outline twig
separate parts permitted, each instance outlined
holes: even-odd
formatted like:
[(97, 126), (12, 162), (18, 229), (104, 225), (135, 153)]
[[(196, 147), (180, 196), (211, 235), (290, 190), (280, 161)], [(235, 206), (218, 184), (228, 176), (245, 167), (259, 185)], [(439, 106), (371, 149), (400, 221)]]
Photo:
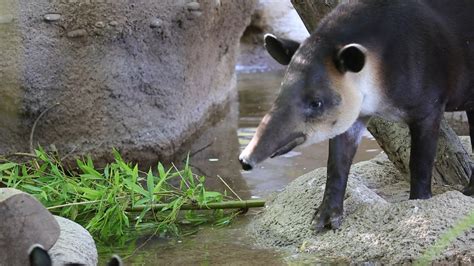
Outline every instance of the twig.
[(30, 153), (34, 154), (33, 141), (35, 130), (40, 119), (48, 112), (59, 105), (60, 105), (60, 103), (56, 103), (53, 105), (46, 109), (42, 112), (40, 114), (35, 120), (30, 133), (29, 143), (30, 145)]
[[(198, 210), (221, 209), (243, 209), (261, 207), (265, 206), (265, 200), (241, 200), (239, 201), (232, 201), (209, 203), (205, 205), (201, 206), (194, 204), (183, 204), (180, 208), (180, 210)], [(159, 204), (145, 205), (137, 205), (133, 207), (127, 208), (126, 211), (131, 212), (140, 212), (147, 208), (155, 209), (155, 210), (159, 209), (163, 209), (163, 208), (168, 206), (170, 204), (164, 203)]]
[(234, 195), (241, 201), (243, 200), (239, 197), (239, 196), (225, 181), (220, 175), (217, 175), (217, 176), (220, 180)]
[(91, 201), (77, 202), (64, 204), (50, 207), (46, 208), (49, 210), (53, 210), (55, 209), (67, 207), (80, 205), (84, 205), (98, 203), (106, 200), (94, 200), (96, 201)]
[(176, 164), (172, 163), (173, 168), (175, 169), (178, 174), (184, 182), (188, 189), (190, 188), (189, 184), (187, 183), (185, 179), (181, 174), (181, 173), (175, 165)]
[(11, 157), (17, 157), (15, 156), (22, 157), (28, 157), (37, 158), (37, 156), (33, 153), (27, 153), (17, 152), (19, 153), (14, 153), (1, 156), (0, 157), (6, 158)]
[(74, 153), (77, 147), (78, 146), (74, 146), (73, 149), (64, 156), (61, 158), (60, 159), (61, 162), (65, 160), (67, 158), (72, 154)]
[[(214, 140), (212, 141), (206, 145), (189, 154), (188, 158), (189, 157), (190, 158), (206, 149), (213, 145), (214, 141)], [(184, 159), (183, 160), (184, 162)]]

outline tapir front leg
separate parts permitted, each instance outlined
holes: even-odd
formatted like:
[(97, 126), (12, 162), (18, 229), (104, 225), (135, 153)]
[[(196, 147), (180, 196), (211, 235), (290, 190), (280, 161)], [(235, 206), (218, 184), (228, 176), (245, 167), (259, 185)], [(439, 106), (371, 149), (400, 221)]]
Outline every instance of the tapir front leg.
[(329, 141), (329, 152), (327, 168), (327, 180), (323, 200), (314, 217), (314, 228), (317, 232), (321, 231), (326, 227), (334, 229), (338, 229), (342, 223), (343, 213), (343, 204), (350, 167), (365, 128), (368, 119), (358, 119), (348, 131), (334, 138)]
[(432, 197), (431, 187), (432, 172), (437, 149), (437, 142), (439, 133), (440, 123), (442, 115), (434, 111), (433, 113), (421, 119), (409, 123), (411, 142), (410, 161), (409, 165), (410, 171), (410, 199), (428, 199)]

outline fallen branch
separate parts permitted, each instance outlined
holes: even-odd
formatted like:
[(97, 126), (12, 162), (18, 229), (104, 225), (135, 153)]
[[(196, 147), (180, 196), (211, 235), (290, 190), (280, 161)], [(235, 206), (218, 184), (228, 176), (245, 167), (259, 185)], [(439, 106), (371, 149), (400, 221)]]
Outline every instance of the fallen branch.
[[(206, 205), (200, 206), (196, 204), (183, 204), (179, 210), (200, 210), (223, 209), (244, 209), (261, 207), (265, 207), (265, 200), (245, 200), (243, 201), (228, 201), (224, 202), (210, 203)], [(169, 206), (169, 204), (153, 204), (151, 205), (139, 205), (126, 209), (126, 211), (131, 212), (140, 212), (145, 209), (150, 208), (153, 210), (161, 210), (164, 208)]]

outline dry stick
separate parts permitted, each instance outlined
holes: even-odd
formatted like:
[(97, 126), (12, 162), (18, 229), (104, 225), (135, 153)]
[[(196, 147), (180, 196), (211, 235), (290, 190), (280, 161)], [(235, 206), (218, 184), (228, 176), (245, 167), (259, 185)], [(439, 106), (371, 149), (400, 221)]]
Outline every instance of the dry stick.
[(174, 163), (172, 163), (172, 165), (178, 174), (184, 182), (188, 189), (190, 188), (189, 184), (187, 183), (185, 179), (181, 174), (177, 167), (176, 167)]
[(46, 109), (42, 112), (40, 114), (36, 119), (33, 124), (32, 129), (30, 133), (29, 143), (30, 145), (30, 153), (32, 154), (36, 153), (34, 152), (33, 143), (34, 134), (37, 124), (42, 117), (48, 112), (52, 109), (61, 104), (59, 103), (55, 103), (54, 105)]
[(217, 176), (220, 180), (234, 195), (241, 201), (242, 201), (242, 198), (230, 187), (220, 175), (217, 175)]
[[(179, 210), (199, 210), (222, 209), (244, 209), (260, 207), (265, 207), (265, 200), (244, 200), (242, 201), (231, 201), (211, 203), (205, 204), (207, 205), (200, 206), (196, 204), (183, 204)], [(126, 211), (131, 212), (141, 212), (146, 208), (150, 208), (153, 210), (159, 210), (164, 208), (170, 204), (164, 203), (159, 204), (143, 205), (138, 205), (133, 207), (127, 208)]]
[(206, 145), (189, 154), (189, 158), (190, 158), (199, 153), (203, 151), (213, 145), (214, 141), (214, 140), (212, 141)]

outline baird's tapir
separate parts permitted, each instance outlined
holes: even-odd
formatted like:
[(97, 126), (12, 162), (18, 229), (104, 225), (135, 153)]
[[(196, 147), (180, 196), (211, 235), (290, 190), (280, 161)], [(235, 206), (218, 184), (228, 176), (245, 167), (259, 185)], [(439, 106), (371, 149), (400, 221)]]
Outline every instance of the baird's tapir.
[[(340, 5), (324, 18), (314, 32), (301, 44), (267, 35), (265, 39), (265, 45), (269, 53), (280, 63), (288, 66), (279, 94), (271, 109), (261, 122), (254, 137), (241, 154), (239, 159), (244, 169), (249, 170), (267, 158), (281, 155), (304, 143), (313, 143), (330, 139), (326, 186), (323, 200), (315, 215), (314, 228), (318, 231), (328, 228), (336, 229), (340, 227), (342, 220), (344, 198), (350, 166), (367, 122), (373, 115), (394, 121), (402, 121), (408, 124), (411, 136), (410, 173), (410, 199), (427, 199), (431, 197), (431, 179), (441, 118), (445, 111), (466, 111), (469, 123), (471, 140), (474, 145), (474, 0), (359, 0)], [(463, 192), (467, 195), (474, 195), (474, 179), (471, 175), (470, 183)]]

